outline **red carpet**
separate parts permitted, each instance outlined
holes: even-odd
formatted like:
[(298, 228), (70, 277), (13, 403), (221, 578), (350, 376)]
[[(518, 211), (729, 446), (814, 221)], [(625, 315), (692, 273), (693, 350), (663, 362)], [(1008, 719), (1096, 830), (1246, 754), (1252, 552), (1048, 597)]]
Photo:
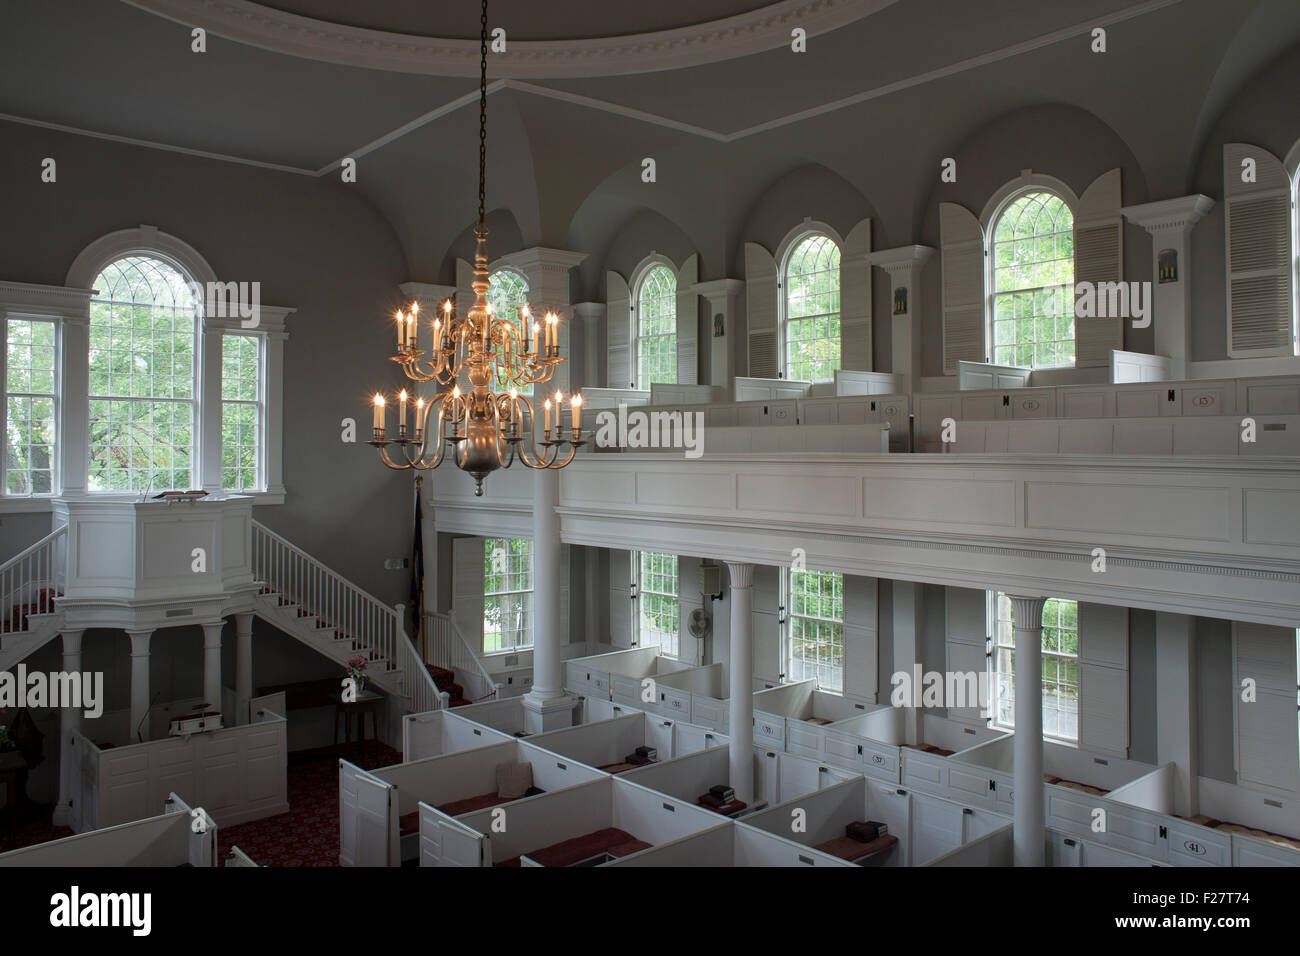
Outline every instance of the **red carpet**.
[(338, 759), (346, 759), (368, 771), (401, 762), (401, 753), (381, 743), (370, 741), (363, 752), (359, 743), (290, 755), (287, 785), (291, 813), (234, 826), (218, 828), (219, 849), (222, 862), (232, 845), (237, 845), (258, 865), (280, 867), (335, 867), (339, 866)]

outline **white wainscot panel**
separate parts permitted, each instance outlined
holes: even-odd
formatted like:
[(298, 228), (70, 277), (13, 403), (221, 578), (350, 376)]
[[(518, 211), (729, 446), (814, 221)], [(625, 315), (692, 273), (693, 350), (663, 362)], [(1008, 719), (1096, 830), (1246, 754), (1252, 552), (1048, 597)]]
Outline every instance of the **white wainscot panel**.
[(864, 482), (864, 513), (865, 517), (907, 521), (939, 522), (964, 525), (975, 524), (1014, 527), (1016, 523), (1015, 480), (973, 479), (966, 480), (927, 478), (920, 482), (913, 478), (866, 478)]
[[(1027, 481), (1025, 485), (1026, 527), (1042, 530), (1099, 532), (1167, 538), (1180, 537), (1219, 541), (1227, 541), (1228, 513), (1233, 497), (1225, 487), (1192, 487), (1169, 485), (1107, 484), (1084, 482)], [(1170, 529), (1177, 529), (1181, 534), (1171, 535)]]
[(767, 511), (856, 517), (859, 494), (859, 479), (850, 476), (821, 478), (792, 473), (787, 475), (759, 476), (739, 474), (737, 488), (739, 508), (744, 511)]

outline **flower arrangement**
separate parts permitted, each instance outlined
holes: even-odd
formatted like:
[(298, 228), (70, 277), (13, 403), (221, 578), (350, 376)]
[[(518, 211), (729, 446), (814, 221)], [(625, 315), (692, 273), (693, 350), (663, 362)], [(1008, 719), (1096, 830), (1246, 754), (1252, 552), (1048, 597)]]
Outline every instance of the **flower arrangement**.
[(358, 694), (364, 689), (368, 679), (367, 670), (368, 660), (364, 656), (358, 655), (347, 661), (346, 670), (348, 677), (354, 681)]

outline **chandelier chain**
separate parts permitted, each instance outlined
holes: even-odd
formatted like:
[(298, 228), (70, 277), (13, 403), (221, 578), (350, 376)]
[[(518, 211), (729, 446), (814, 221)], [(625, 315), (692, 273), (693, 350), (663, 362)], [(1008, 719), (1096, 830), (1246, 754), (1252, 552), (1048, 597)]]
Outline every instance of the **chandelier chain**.
[(485, 229), (485, 185), (486, 163), (486, 118), (487, 96), (487, 59), (488, 37), (487, 0), (483, 0), (481, 17), (480, 80), (479, 175), (479, 202), (478, 213), (480, 230)]

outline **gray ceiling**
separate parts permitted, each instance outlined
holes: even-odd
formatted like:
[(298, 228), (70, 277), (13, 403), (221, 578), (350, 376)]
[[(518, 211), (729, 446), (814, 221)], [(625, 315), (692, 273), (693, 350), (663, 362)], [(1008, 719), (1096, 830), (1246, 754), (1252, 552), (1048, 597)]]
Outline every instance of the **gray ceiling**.
[[(537, 0), (489, 0), (490, 26), (503, 26), (510, 37), (528, 40), (570, 39), (647, 33), (708, 22), (769, 6), (776, 0), (693, 0), (689, 3), (656, 3), (643, 0), (602, 0), (598, 3), (569, 4), (567, 9), (556, 3)], [(452, 38), (478, 38), (480, 31), (480, 4), (471, 0), (429, 2), (425, 0), (387, 0), (383, 3), (358, 4), (357, 0), (262, 0), (258, 5), (331, 23), (413, 35)]]
[[(489, 110), (489, 206), (510, 208), (524, 242), (560, 245), (577, 237), (595, 249), (632, 216), (648, 209), (678, 224), (710, 252), (707, 272), (724, 268), (736, 220), (780, 176), (807, 163), (823, 166), (875, 203), (890, 243), (911, 242), (933, 182), (935, 160), (1014, 111), (1061, 103), (1127, 146), (1155, 199), (1185, 191), (1203, 139), (1228, 102), (1267, 62), (1300, 43), (1300, 2), (1284, 0), (999, 0), (995, 9), (965, 0), (900, 0), (867, 17), (811, 40), (804, 55), (781, 49), (683, 70), (597, 79), (538, 81), (493, 93)], [(444, 280), (446, 248), (473, 219), (477, 153), (475, 81), (344, 67), (209, 36), (207, 54), (190, 53), (189, 28), (118, 0), (5, 0), (0, 20), (0, 113), (27, 120), (291, 168), (333, 179), (332, 165), (343, 156), (359, 156), (358, 188), (395, 227), (418, 279)], [(715, 18), (762, 6), (752, 0), (705, 0), (671, 5), (629, 0), (590, 5), (494, 0), (493, 11), (518, 35), (536, 39), (645, 31)], [(358, 5), (354, 0), (275, 0), (275, 8), (343, 23), (442, 36), (472, 36), (477, 30), (477, 4), (407, 0)], [(1108, 22), (1108, 53), (1089, 51), (1088, 24)], [(643, 156), (657, 157), (660, 182), (650, 189), (636, 175)], [(469, 93), (469, 105), (423, 118)]]

